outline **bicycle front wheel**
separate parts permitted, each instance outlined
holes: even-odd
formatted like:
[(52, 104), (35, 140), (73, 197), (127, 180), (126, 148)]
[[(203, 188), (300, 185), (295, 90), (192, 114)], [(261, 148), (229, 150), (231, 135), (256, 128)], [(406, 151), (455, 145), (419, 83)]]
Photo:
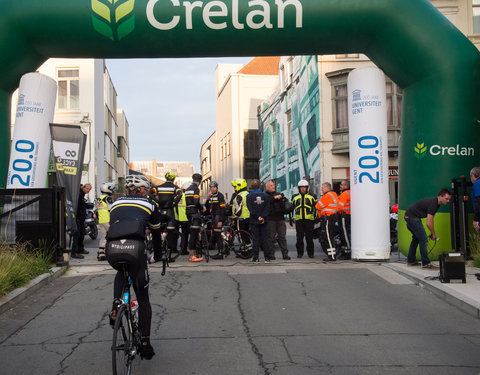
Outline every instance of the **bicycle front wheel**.
[(207, 238), (206, 234), (205, 232), (202, 236), (201, 244), (203, 256), (204, 256), (207, 263), (209, 262), (210, 257), (209, 246), (210, 248)]
[(251, 258), (253, 253), (252, 249), (253, 239), (252, 235), (248, 232), (243, 230), (239, 230), (235, 235), (233, 239), (233, 250), (237, 256), (243, 259), (247, 259)]
[(121, 305), (117, 313), (114, 327), (112, 345), (112, 361), (113, 375), (124, 375), (122, 374), (130, 375), (133, 358), (132, 353), (134, 349), (133, 344), (133, 335), (129, 317), (129, 311), (125, 305)]

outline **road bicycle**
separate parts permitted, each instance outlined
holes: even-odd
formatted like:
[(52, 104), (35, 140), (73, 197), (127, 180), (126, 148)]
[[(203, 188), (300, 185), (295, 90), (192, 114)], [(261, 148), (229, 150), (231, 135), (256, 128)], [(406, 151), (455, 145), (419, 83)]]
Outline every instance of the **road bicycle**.
[[(167, 234), (168, 236), (167, 227), (167, 223), (162, 223), (160, 228), (161, 236), (161, 254), (168, 253), (168, 258), (170, 262), (174, 262), (179, 256), (181, 252), (172, 253), (168, 248)], [(146, 246), (150, 263), (153, 263), (153, 255), (154, 251), (153, 244), (153, 240), (151, 232), (149, 228), (147, 228), (145, 237), (146, 239)], [(182, 233), (176, 229), (174, 229), (174, 234), (180, 236)]]
[(224, 242), (224, 248), (226, 253), (230, 252), (234, 252), (237, 257), (244, 259), (250, 259), (252, 256), (252, 248), (253, 238), (251, 234), (247, 231), (240, 229), (240, 222), (245, 219), (234, 216), (229, 216), (229, 221), (231, 224), (224, 225), (222, 233), (222, 238)]
[[(113, 332), (112, 347), (112, 363), (113, 375), (131, 375), (132, 364), (137, 354), (140, 353), (141, 341), (141, 334), (139, 330), (138, 319), (138, 304), (132, 301), (130, 291), (132, 280), (128, 272), (128, 262), (119, 262), (120, 271), (124, 278), (124, 289), (122, 295), (122, 302), (117, 311)], [(167, 263), (167, 254), (162, 253), (163, 268), (161, 275), (165, 275)]]
[(197, 252), (197, 257), (203, 257), (208, 264), (210, 257), (210, 252), (209, 252), (211, 236), (209, 236), (209, 232), (211, 232), (212, 219), (208, 216), (202, 216), (197, 240), (195, 248)]

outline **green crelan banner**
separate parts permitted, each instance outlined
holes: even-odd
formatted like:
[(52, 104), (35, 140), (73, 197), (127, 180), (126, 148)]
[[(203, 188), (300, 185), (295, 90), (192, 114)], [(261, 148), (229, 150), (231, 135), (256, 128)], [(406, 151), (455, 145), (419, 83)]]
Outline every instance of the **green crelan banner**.
[[(465, 174), (479, 162), (479, 140), (480, 68), (480, 54), (467, 38), (426, 0), (206, 0), (202, 1), (160, 0), (0, 0), (0, 57), (3, 74), (0, 78), (0, 177), (4, 187), (7, 173), (10, 142), (10, 94), (18, 85), (21, 74), (33, 71), (49, 57), (94, 58), (112, 58), (295, 55), (345, 53), (364, 53), (404, 90), (402, 135), (400, 158), (400, 208), (405, 209), (417, 199), (434, 195), (454, 177)], [(400, 236), (405, 234), (405, 227), (400, 224)]]

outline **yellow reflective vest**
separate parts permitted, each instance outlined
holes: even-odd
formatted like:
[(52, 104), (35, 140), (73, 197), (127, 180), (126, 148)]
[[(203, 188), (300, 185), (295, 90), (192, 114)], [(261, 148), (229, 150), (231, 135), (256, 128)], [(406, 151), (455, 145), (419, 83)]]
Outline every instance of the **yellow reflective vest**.
[[(247, 190), (243, 190), (238, 193), (234, 200), (234, 215), (239, 217), (242, 218), (246, 219), (250, 217), (250, 212), (247, 207), (246, 202), (246, 198), (249, 193)], [(238, 196), (242, 197), (241, 198), (241, 202), (237, 201)]]
[(186, 198), (185, 194), (182, 194), (182, 195), (176, 206), (174, 211), (175, 213), (175, 219), (180, 222), (187, 222), (188, 218), (186, 212)]
[(316, 209), (315, 208), (316, 200), (313, 196), (307, 193), (303, 195), (299, 193), (291, 199), (294, 206), (295, 220), (315, 220), (315, 213)]
[(107, 199), (109, 198), (109, 195), (105, 194), (103, 194), (97, 199), (96, 203), (98, 222), (100, 224), (110, 223), (110, 215), (108, 207)]

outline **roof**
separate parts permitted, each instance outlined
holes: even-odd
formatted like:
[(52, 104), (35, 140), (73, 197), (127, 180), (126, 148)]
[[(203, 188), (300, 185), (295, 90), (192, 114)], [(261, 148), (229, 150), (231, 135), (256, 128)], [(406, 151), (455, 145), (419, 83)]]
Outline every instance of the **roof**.
[(279, 66), (280, 56), (268, 56), (266, 57), (256, 57), (241, 69), (238, 73), (242, 74), (261, 75), (279, 75)]

